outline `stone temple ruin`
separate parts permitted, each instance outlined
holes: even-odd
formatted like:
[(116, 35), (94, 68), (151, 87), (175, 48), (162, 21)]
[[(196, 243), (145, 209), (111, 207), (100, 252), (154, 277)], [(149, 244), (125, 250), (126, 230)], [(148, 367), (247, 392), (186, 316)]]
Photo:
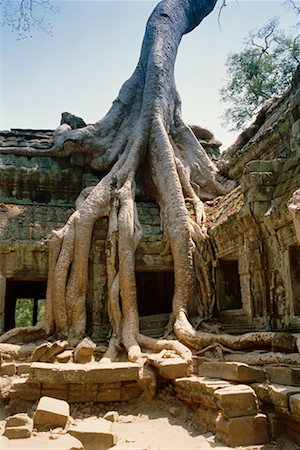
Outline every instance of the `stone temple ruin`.
[[(233, 146), (219, 156), (217, 143), (212, 134), (197, 127), (192, 127), (197, 138), (223, 171), (239, 184), (231, 193), (206, 202), (210, 243), (212, 248), (210, 265), (215, 297), (213, 319), (209, 324), (200, 320), (195, 324), (198, 328), (237, 334), (253, 331), (275, 331), (292, 333), (297, 339), (298, 348), (281, 339), (271, 352), (255, 351), (230, 351), (220, 345), (212, 346), (195, 354), (193, 368), (175, 355), (149, 355), (147, 364), (142, 368), (136, 364), (125, 362), (98, 365), (98, 361), (105, 350), (109, 329), (107, 306), (106, 270), (104, 257), (107, 231), (107, 219), (99, 219), (94, 231), (89, 263), (89, 286), (87, 300), (87, 334), (92, 339), (85, 339), (74, 351), (63, 341), (41, 343), (39, 347), (24, 343), (17, 345), (0, 344), (1, 358), (2, 409), (7, 415), (27, 412), (34, 402), (40, 401), (35, 414), (35, 426), (65, 426), (68, 409), (64, 410), (66, 404), (121, 402), (155, 397), (158, 391), (166, 386), (195, 412), (196, 421), (213, 433), (220, 440), (231, 446), (264, 444), (286, 432), (300, 444), (300, 341), (298, 337), (300, 324), (300, 73), (298, 69), (289, 92), (266, 108), (262, 117), (241, 135)], [(30, 299), (32, 307), (31, 325), (35, 324), (45, 299), (47, 275), (47, 241), (50, 230), (62, 227), (73, 211), (76, 198), (85, 187), (97, 184), (98, 178), (85, 163), (89, 155), (78, 154), (63, 158), (16, 156), (12, 150), (28, 146), (43, 150), (53, 144), (52, 130), (13, 130), (0, 133), (1, 154), (0, 207), (0, 333), (5, 332), (15, 327), (16, 310), (25, 299)], [(141, 330), (147, 336), (158, 337), (164, 334), (170, 312), (174, 286), (172, 256), (164, 253), (158, 204), (139, 200), (138, 205), (143, 234), (136, 256), (136, 276)], [(5, 435), (9, 437), (27, 437), (20, 428), (33, 427), (32, 418), (7, 419)], [(116, 445), (116, 438), (103, 431), (103, 449)], [(84, 449), (98, 448), (91, 442), (101, 438), (91, 432)], [(61, 406), (50, 399), (66, 402)], [(61, 407), (63, 419), (57, 419)]]

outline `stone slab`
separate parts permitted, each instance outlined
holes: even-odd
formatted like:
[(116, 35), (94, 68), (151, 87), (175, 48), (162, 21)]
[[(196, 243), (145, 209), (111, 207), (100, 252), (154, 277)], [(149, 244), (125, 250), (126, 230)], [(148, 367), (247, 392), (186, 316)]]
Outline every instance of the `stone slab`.
[(40, 400), (37, 406), (36, 411), (34, 415), (34, 422), (35, 426), (40, 427), (46, 428), (65, 427), (70, 414), (70, 409), (68, 403), (65, 401), (43, 396)]
[(223, 380), (239, 382), (245, 383), (246, 382), (252, 383), (257, 382), (259, 383), (264, 381), (266, 376), (264, 370), (257, 368), (255, 368), (243, 363), (227, 362), (205, 362), (200, 365), (199, 370), (199, 375), (207, 377), (219, 378)]
[(272, 383), (284, 385), (296, 386), (300, 386), (300, 369), (298, 368), (290, 368), (279, 366), (275, 367), (267, 367), (266, 370), (269, 381)]
[(248, 416), (232, 418), (227, 418), (220, 413), (216, 420), (216, 439), (221, 441), (230, 446), (235, 447), (241, 446), (260, 445), (265, 444), (269, 442), (268, 426), (267, 417), (261, 413), (254, 416)]
[(60, 383), (67, 384), (74, 383), (78, 384), (85, 383), (102, 383), (138, 380), (139, 366), (136, 364), (128, 362), (119, 362), (102, 364), (100, 363), (92, 363), (82, 364), (70, 363), (66, 364), (62, 363), (53, 363), (55, 364), (35, 362), (31, 365), (29, 377), (30, 381), (37, 381), (43, 383)]
[(3, 435), (9, 439), (26, 439), (31, 437), (33, 428), (33, 425), (28, 423), (28, 424), (20, 426), (14, 427), (6, 427), (4, 432)]
[(153, 366), (157, 368), (161, 377), (168, 379), (174, 379), (184, 377), (188, 375), (189, 365), (184, 359), (179, 357), (169, 358), (157, 358), (153, 355), (148, 357), (148, 362)]
[(15, 363), (10, 363), (11, 362), (7, 363), (2, 363), (0, 367), (0, 375), (3, 376), (8, 376), (10, 377), (15, 375), (16, 373), (16, 367)]
[(98, 385), (96, 384), (88, 383), (83, 385), (81, 384), (70, 384), (69, 387), (69, 402), (71, 403), (92, 402), (96, 401), (98, 389)]
[(258, 398), (262, 401), (266, 403), (273, 404), (277, 408), (288, 411), (289, 409), (289, 396), (300, 393), (300, 387), (289, 386), (276, 384), (254, 384), (253, 387), (256, 393)]
[(41, 395), (41, 387), (40, 383), (30, 382), (25, 378), (18, 378), (13, 381), (13, 382), (11, 386), (10, 394), (10, 398), (13, 399), (20, 398), (24, 400), (33, 401), (35, 401), (39, 399)]
[(114, 446), (117, 442), (117, 435), (111, 431), (112, 427), (112, 423), (104, 419), (89, 419), (89, 420), (80, 422), (76, 424), (69, 428), (68, 433), (76, 438), (81, 441), (83, 445), (85, 450), (106, 450)]
[(17, 375), (20, 376), (25, 374), (29, 374), (31, 365), (31, 363), (19, 363), (17, 366)]
[(244, 385), (236, 385), (217, 390), (215, 394), (217, 399), (217, 403), (223, 415), (228, 418), (239, 417), (244, 416), (255, 415), (259, 412), (257, 399), (256, 395), (254, 391), (250, 386)]

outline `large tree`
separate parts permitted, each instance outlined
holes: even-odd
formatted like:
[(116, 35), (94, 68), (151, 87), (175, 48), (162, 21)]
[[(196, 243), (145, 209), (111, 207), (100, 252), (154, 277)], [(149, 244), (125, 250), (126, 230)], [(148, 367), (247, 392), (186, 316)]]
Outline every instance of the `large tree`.
[[(95, 124), (76, 129), (66, 124), (61, 125), (54, 133), (55, 143), (50, 151), (20, 148), (19, 154), (65, 156), (77, 151), (92, 154), (90, 165), (93, 169), (106, 174), (97, 185), (82, 192), (77, 202), (77, 209), (62, 229), (53, 232), (49, 244), (49, 266), (45, 319), (37, 326), (30, 329), (10, 331), (0, 339), (4, 341), (20, 335), (34, 337), (54, 334), (60, 338), (66, 338), (73, 343), (78, 342), (86, 333), (86, 294), (88, 286), (88, 261), (94, 224), (102, 215), (109, 218), (106, 256), (107, 266), (108, 306), (112, 332), (109, 347), (104, 359), (115, 360), (120, 344), (124, 345), (130, 360), (135, 361), (142, 359), (142, 347), (154, 349), (173, 348), (187, 360), (191, 360), (191, 348), (196, 349), (217, 342), (235, 348), (250, 348), (255, 343), (260, 346), (271, 345), (274, 333), (250, 334), (238, 337), (196, 332), (188, 320), (189, 308), (197, 303), (200, 316), (211, 317), (213, 307), (210, 276), (206, 260), (207, 247), (203, 200), (225, 193), (232, 187), (232, 183), (220, 178), (216, 167), (210, 160), (190, 129), (182, 120), (180, 99), (174, 82), (174, 65), (178, 47), (183, 35), (193, 30), (213, 9), (217, 0), (163, 0), (156, 7), (148, 20), (139, 60), (133, 75), (123, 85), (117, 98), (104, 118)], [(173, 256), (175, 287), (170, 324), (179, 340), (154, 340), (140, 334), (135, 275), (135, 251), (141, 237), (141, 232), (135, 198), (137, 178), (143, 178), (143, 186), (160, 205), (164, 236)], [(193, 204), (194, 214), (189, 214), (186, 201)]]

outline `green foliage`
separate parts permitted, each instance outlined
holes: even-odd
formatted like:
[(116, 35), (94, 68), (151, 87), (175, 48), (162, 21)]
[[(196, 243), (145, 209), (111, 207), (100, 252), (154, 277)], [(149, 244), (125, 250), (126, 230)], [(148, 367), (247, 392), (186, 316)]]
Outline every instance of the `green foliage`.
[(228, 79), (227, 83), (221, 90), (221, 100), (229, 104), (223, 116), (225, 125), (232, 123), (235, 130), (240, 130), (249, 122), (258, 111), (266, 100), (273, 96), (280, 96), (289, 86), (293, 75), (300, 60), (300, 42), (299, 35), (295, 37), (286, 34), (279, 29), (279, 19), (273, 18), (259, 30), (251, 33), (245, 42), (245, 48), (238, 53), (230, 53), (226, 61)]
[[(18, 299), (16, 303), (15, 318), (15, 323), (16, 327), (22, 327), (29, 326), (33, 324), (33, 313), (34, 303), (33, 299)], [(39, 300), (38, 303), (37, 321), (41, 320), (44, 314), (45, 304), (44, 300)]]

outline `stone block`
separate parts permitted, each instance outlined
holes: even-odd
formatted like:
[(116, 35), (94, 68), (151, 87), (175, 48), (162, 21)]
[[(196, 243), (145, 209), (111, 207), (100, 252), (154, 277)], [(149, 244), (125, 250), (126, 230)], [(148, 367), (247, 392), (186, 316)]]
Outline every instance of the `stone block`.
[(149, 357), (148, 362), (152, 365), (158, 368), (159, 373), (161, 377), (168, 379), (174, 379), (184, 377), (188, 375), (189, 364), (183, 359), (179, 357), (169, 358), (161, 358)]
[(72, 360), (73, 352), (72, 350), (66, 350), (56, 356), (56, 360), (60, 363), (67, 363), (71, 361)]
[(97, 402), (109, 402), (120, 401), (121, 399), (121, 388), (103, 388), (100, 384), (98, 389), (97, 396)]
[(219, 440), (232, 447), (256, 445), (260, 445), (268, 443), (269, 439), (267, 417), (261, 413), (254, 416), (248, 416), (231, 418), (227, 418), (222, 414), (220, 412), (216, 420), (216, 439)]
[(16, 366), (14, 363), (10, 362), (8, 363), (2, 363), (0, 367), (0, 375), (3, 376), (8, 376), (10, 377), (15, 375), (16, 373)]
[(38, 403), (36, 411), (34, 415), (34, 424), (39, 428), (44, 428), (49, 429), (57, 427), (65, 427), (69, 417), (70, 413), (70, 409), (68, 403), (64, 401), (48, 397), (42, 397)]
[(291, 334), (287, 333), (280, 332), (276, 333), (275, 332), (272, 342), (272, 351), (277, 352), (283, 352), (290, 353), (295, 351), (296, 347), (296, 337)]
[(217, 390), (215, 394), (217, 399), (217, 403), (223, 415), (228, 418), (244, 416), (255, 415), (258, 413), (258, 404), (256, 395), (254, 391), (250, 386), (244, 385), (236, 385)]
[(19, 363), (17, 366), (17, 375), (20, 376), (25, 374), (29, 374), (30, 370), (31, 363)]
[(34, 351), (31, 357), (31, 361), (33, 362), (41, 360), (40, 359), (47, 351), (51, 346), (51, 344), (49, 341), (38, 346)]
[(300, 369), (296, 368), (290, 368), (279, 366), (275, 367), (267, 367), (266, 370), (269, 381), (272, 383), (284, 385), (296, 386), (300, 386)]
[(10, 394), (10, 398), (13, 399), (19, 398), (25, 400), (31, 401), (35, 401), (39, 399), (41, 395), (41, 387), (40, 383), (31, 382), (29, 381), (25, 378), (20, 378), (22, 379), (15, 379), (12, 384), (11, 387)]
[(32, 437), (31, 436), (33, 428), (33, 421), (27, 414), (23, 413), (19, 413), (9, 417), (6, 419), (5, 424), (4, 436), (5, 436), (9, 439), (20, 439)]
[(124, 382), (122, 383), (121, 392), (121, 401), (128, 401), (137, 398), (143, 393), (143, 389), (139, 386), (137, 382)]
[(257, 396), (262, 402), (272, 404), (277, 408), (288, 411), (289, 409), (289, 397), (295, 394), (300, 393), (300, 387), (288, 386), (276, 384), (254, 384), (253, 387), (255, 391)]
[(290, 410), (292, 415), (295, 415), (300, 417), (300, 393), (298, 394), (294, 394), (289, 397), (289, 404)]
[(44, 396), (58, 399), (68, 401), (69, 393), (69, 386), (65, 384), (61, 384), (57, 383), (53, 384), (54, 383), (43, 383), (41, 387), (41, 395)]
[(69, 428), (68, 433), (78, 439), (83, 445), (86, 450), (106, 450), (116, 445), (117, 441), (117, 435), (111, 431), (112, 423), (104, 419), (97, 419), (93, 420), (83, 421)]
[(90, 338), (86, 337), (78, 344), (74, 352), (74, 362), (77, 363), (88, 363), (92, 361), (93, 359), (93, 353), (96, 347), (96, 345)]
[(265, 381), (265, 374), (264, 370), (252, 367), (248, 365), (243, 363), (227, 362), (205, 362), (200, 365), (199, 370), (199, 375), (207, 377), (219, 378), (223, 380), (239, 382), (245, 383), (246, 382), (252, 383), (255, 382), (259, 383)]
[(6, 427), (4, 432), (3, 435), (9, 439), (20, 439), (29, 438), (31, 437), (33, 428), (32, 423), (31, 425), (27, 424), (28, 425), (24, 425), (16, 427)]
[(96, 384), (89, 383), (87, 384), (70, 384), (69, 387), (69, 403), (93, 402), (95, 401), (97, 397), (98, 385)]
[(43, 383), (63, 383), (68, 384), (72, 383), (76, 384), (93, 383), (108, 383), (113, 382), (138, 380), (139, 376), (139, 368), (138, 364), (128, 362), (98, 363), (77, 364), (73, 363), (68, 364), (58, 363), (51, 364), (47, 363), (34, 362), (31, 366), (29, 379), (31, 381), (35, 381)]
[(217, 405), (216, 398), (214, 395), (217, 390), (230, 386), (231, 384), (225, 381), (221, 380), (194, 376), (196, 377), (187, 377), (181, 378), (174, 380), (174, 386), (177, 394), (179, 398), (185, 401), (199, 403), (206, 406), (210, 408), (217, 409)]
[(103, 418), (106, 420), (110, 421), (111, 422), (117, 422), (118, 420), (119, 415), (118, 411), (108, 411), (104, 416)]

